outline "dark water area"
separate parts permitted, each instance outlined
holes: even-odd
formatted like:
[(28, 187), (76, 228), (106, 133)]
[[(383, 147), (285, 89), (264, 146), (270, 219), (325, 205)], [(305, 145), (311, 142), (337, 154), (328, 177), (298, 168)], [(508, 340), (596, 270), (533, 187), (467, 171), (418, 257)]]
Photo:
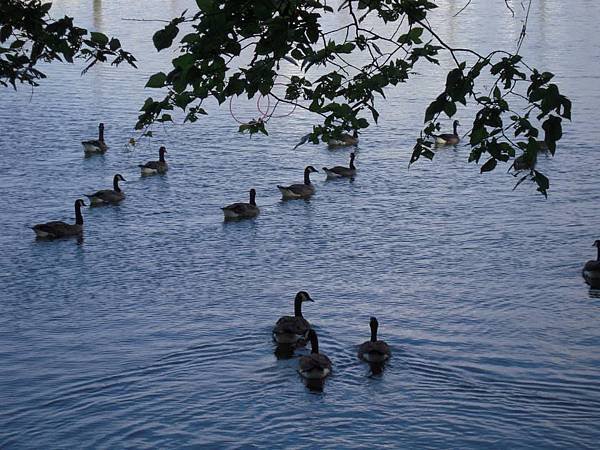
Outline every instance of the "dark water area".
[[(539, 167), (552, 181), (548, 200), (526, 184), (513, 191), (514, 180), (503, 168), (481, 177), (477, 166), (467, 163), (469, 148), (462, 146), (441, 150), (432, 162), (421, 162), (406, 170), (426, 105), (438, 95), (451, 62), (443, 58), (441, 67), (421, 66), (415, 79), (391, 92), (381, 108), (381, 121), (362, 134), (356, 161), (359, 171), (354, 181), (325, 181), (323, 173), (312, 176), (318, 191), (310, 201), (281, 202), (276, 185), (302, 181), (303, 167), (347, 165), (350, 150), (307, 145), (291, 150), (301, 136), (310, 131), (311, 117), (299, 111), (271, 121), (269, 138), (241, 136), (227, 106), (209, 106), (209, 116), (194, 124), (155, 127), (155, 136), (132, 149), (126, 145), (143, 99), (157, 92), (143, 88), (148, 75), (167, 68), (171, 54), (155, 53), (150, 38), (160, 23), (122, 21), (126, 18), (168, 18), (196, 4), (190, 1), (55, 1), (56, 15), (65, 10), (83, 25), (117, 36), (140, 59), (139, 70), (98, 66), (81, 78), (78, 67), (57, 64), (45, 68), (49, 76), (38, 89), (0, 90), (0, 247), (0, 449), (45, 448), (595, 448), (600, 438), (600, 295), (589, 290), (579, 274), (585, 261), (595, 257), (594, 240), (600, 237), (597, 110), (600, 103), (600, 49), (596, 35), (600, 12), (594, 1), (534, 1), (523, 54), (532, 64), (556, 73), (561, 89), (573, 100), (573, 115), (555, 158), (540, 157)], [(318, 333), (320, 348), (334, 363), (322, 392), (312, 392), (299, 380), (297, 358), (277, 359), (270, 332), (279, 315), (292, 314), (294, 294), (303, 288), (315, 299), (303, 312)], [(514, 48), (522, 24), (499, 2), (476, 2), (455, 18), (463, 4), (447, 1), (431, 17), (443, 36), (455, 45)], [(110, 187), (114, 173), (123, 173), (127, 198), (117, 207), (84, 209), (84, 241), (38, 242), (28, 226), (49, 220), (74, 220), (72, 202), (83, 194)], [(392, 346), (393, 356), (382, 374), (375, 376), (356, 357), (357, 346), (369, 338), (369, 316), (378, 316), (380, 337)], [(223, 224), (221, 206), (245, 199), (253, 186), (262, 212), (256, 220)], [(138, 164), (156, 158), (159, 145), (167, 146), (170, 169), (166, 176), (140, 178)], [(105, 122), (109, 150), (104, 156), (84, 158), (80, 140), (94, 138), (99, 120)], [(244, 121), (256, 116), (256, 105), (240, 101), (231, 108)], [(471, 122), (472, 109), (457, 112), (462, 123)]]

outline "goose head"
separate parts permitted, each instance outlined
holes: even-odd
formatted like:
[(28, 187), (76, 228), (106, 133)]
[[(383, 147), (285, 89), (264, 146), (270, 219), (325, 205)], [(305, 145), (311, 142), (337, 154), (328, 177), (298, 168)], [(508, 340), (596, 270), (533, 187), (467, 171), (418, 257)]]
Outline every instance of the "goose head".
[(77, 199), (75, 202), (75, 207), (78, 208), (82, 207), (83, 206), (87, 206), (83, 199)]
[(168, 152), (167, 151), (165, 147), (163, 146), (162, 145), (159, 149), (159, 155), (160, 157), (164, 157), (164, 154)]
[(114, 182), (123, 181), (125, 182), (127, 180), (120, 174), (115, 174), (115, 175), (113, 179)]
[(455, 136), (457, 133), (457, 129), (460, 124), (458, 120), (454, 120), (453, 125), (453, 129)]
[(306, 291), (299, 291), (296, 295), (295, 300), (301, 303), (304, 302), (314, 302), (314, 301)]
[(307, 166), (305, 169), (305, 173), (314, 173), (319, 171), (312, 166)]
[(594, 247), (600, 248), (600, 240), (595, 240), (593, 244), (593, 248)]

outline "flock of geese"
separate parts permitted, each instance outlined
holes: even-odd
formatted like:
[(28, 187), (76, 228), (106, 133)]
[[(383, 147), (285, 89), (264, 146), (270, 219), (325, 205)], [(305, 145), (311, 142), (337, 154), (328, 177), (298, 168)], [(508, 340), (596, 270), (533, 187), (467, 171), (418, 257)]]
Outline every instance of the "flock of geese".
[[(332, 367), (331, 360), (319, 351), (317, 334), (302, 314), (302, 303), (314, 301), (306, 291), (299, 291), (294, 300), (294, 316), (282, 316), (273, 327), (273, 338), (279, 348), (291, 353), (310, 342), (312, 353), (299, 359), (299, 372), (305, 378), (311, 380), (321, 380), (328, 376)], [(50, 239), (82, 235), (83, 229), (83, 219), (81, 208), (86, 205), (83, 199), (76, 199), (75, 204), (75, 223), (71, 224), (60, 221), (53, 221), (32, 226), (37, 238)], [(360, 345), (358, 352), (359, 358), (370, 363), (374, 373), (376, 368), (381, 369), (391, 355), (390, 347), (383, 341), (377, 339), (378, 322), (375, 317), (370, 317), (371, 339)], [(315, 194), (315, 186), (311, 183), (310, 175), (319, 171), (310, 165), (305, 168), (303, 182), (286, 186), (278, 185), (283, 200), (306, 199)], [(257, 216), (261, 212), (256, 203), (256, 190), (250, 189), (248, 203), (233, 203), (222, 208), (225, 220), (249, 219)], [(90, 202), (90, 206), (118, 204), (126, 197), (118, 183), (125, 180), (121, 174), (115, 174), (113, 180), (113, 189), (105, 189), (86, 195)], [(584, 266), (582, 274), (587, 284), (596, 289), (600, 289), (600, 240), (596, 240), (593, 245), (598, 248), (597, 260), (588, 261)], [(166, 149), (163, 145), (159, 150), (159, 159), (139, 165), (142, 176), (166, 173), (169, 169), (165, 159)], [(100, 123), (98, 139), (81, 142), (86, 155), (103, 154), (109, 149), (104, 140), (104, 124)], [(356, 175), (355, 156), (353, 151), (348, 167), (338, 166), (323, 169), (328, 179), (341, 178), (351, 178)], [(437, 145), (456, 145), (461, 141), (457, 131), (458, 121), (453, 122), (453, 133), (435, 135)], [(329, 146), (354, 146), (358, 144), (358, 135), (356, 131), (352, 134), (343, 134), (339, 139), (328, 141)]]
[[(322, 380), (330, 374), (332, 369), (332, 361), (324, 354), (319, 352), (317, 332), (311, 328), (310, 323), (302, 316), (302, 303), (314, 301), (306, 291), (301, 291), (296, 294), (294, 301), (294, 316), (283, 316), (279, 318), (273, 329), (273, 339), (278, 347), (275, 353), (288, 355), (293, 353), (296, 349), (305, 346), (308, 341), (311, 346), (311, 353), (300, 357), (298, 370), (301, 376), (308, 380)], [(377, 317), (370, 317), (371, 340), (362, 343), (358, 348), (358, 358), (369, 363), (373, 372), (378, 373), (382, 370), (385, 363), (391, 356), (391, 350), (387, 342), (377, 339), (378, 325)]]

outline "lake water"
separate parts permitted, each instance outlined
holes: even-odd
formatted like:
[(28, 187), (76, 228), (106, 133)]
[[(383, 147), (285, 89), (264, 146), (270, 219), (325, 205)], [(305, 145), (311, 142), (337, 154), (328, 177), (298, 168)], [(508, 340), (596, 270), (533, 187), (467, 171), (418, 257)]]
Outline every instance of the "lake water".
[[(407, 171), (408, 160), (428, 102), (438, 94), (450, 63), (445, 56), (440, 68), (420, 65), (418, 77), (388, 95), (379, 125), (362, 134), (356, 163), (360, 171), (354, 182), (325, 182), (322, 174), (313, 175), (318, 191), (311, 201), (281, 202), (277, 184), (301, 181), (304, 166), (347, 165), (349, 150), (306, 145), (293, 152), (293, 146), (310, 128), (310, 117), (300, 112), (270, 121), (270, 137), (241, 136), (226, 104), (195, 124), (154, 127), (156, 136), (131, 149), (126, 146), (143, 99), (157, 92), (142, 89), (148, 75), (166, 68), (170, 54), (156, 54), (149, 39), (161, 23), (125, 21), (121, 18), (169, 18), (196, 4), (192, 1), (55, 1), (55, 16), (66, 10), (82, 24), (117, 36), (138, 57), (140, 69), (97, 67), (81, 78), (78, 66), (56, 64), (46, 68), (49, 77), (38, 89), (0, 90), (0, 246), (0, 448), (439, 448), (594, 448), (600, 439), (600, 298), (588, 289), (579, 273), (586, 260), (595, 258), (594, 240), (600, 237), (597, 110), (600, 103), (600, 48), (596, 43), (600, 9), (591, 1), (534, 1), (523, 53), (531, 63), (556, 73), (562, 90), (573, 100), (574, 112), (555, 158), (541, 158), (539, 165), (552, 181), (547, 201), (528, 184), (511, 191), (515, 180), (503, 168), (482, 177), (463, 146), (441, 150), (432, 163), (423, 160)], [(293, 295), (303, 288), (316, 300), (303, 310), (319, 334), (321, 351), (332, 359), (334, 368), (321, 393), (308, 390), (297, 374), (297, 359), (276, 359), (270, 331), (278, 316), (293, 313)], [(443, 36), (456, 45), (514, 48), (522, 24), (499, 2), (476, 2), (455, 18), (463, 2), (446, 1), (432, 17)], [(118, 207), (84, 209), (85, 241), (37, 242), (28, 226), (49, 220), (73, 220), (72, 202), (85, 193), (110, 186), (115, 172), (124, 175), (127, 199)], [(369, 338), (368, 317), (378, 316), (381, 336), (395, 353), (382, 375), (374, 376), (356, 357), (356, 346)], [(262, 212), (257, 220), (224, 224), (219, 206), (246, 199), (249, 187), (255, 187)], [(158, 146), (165, 144), (171, 169), (166, 176), (141, 179), (137, 164), (156, 158)], [(107, 155), (85, 159), (79, 141), (95, 137), (98, 121), (106, 122)], [(254, 105), (241, 102), (232, 104), (237, 117), (246, 121), (257, 115)], [(458, 111), (462, 123), (468, 123), (473, 110)]]

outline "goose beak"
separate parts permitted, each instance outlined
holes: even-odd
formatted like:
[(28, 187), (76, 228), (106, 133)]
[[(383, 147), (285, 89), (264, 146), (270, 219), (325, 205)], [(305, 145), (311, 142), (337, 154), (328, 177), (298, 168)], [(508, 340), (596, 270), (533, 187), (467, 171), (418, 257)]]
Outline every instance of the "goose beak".
[(310, 296), (307, 296), (306, 300), (311, 302), (315, 302), (314, 301)]

